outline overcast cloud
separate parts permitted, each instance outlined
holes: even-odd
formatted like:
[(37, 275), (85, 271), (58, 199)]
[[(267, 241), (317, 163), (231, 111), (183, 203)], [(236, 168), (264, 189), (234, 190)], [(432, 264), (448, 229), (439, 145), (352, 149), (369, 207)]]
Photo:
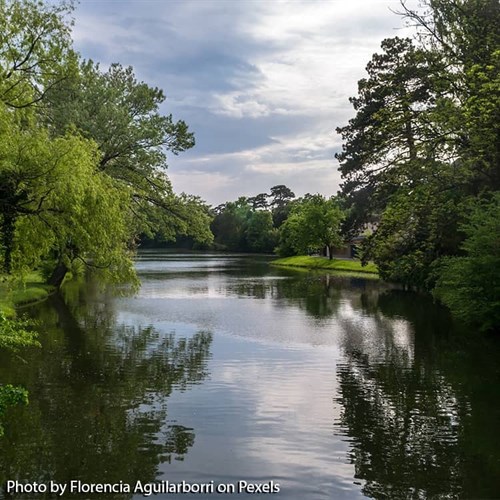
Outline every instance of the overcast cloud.
[(133, 66), (138, 78), (165, 91), (167, 99), (162, 110), (186, 121), (196, 137), (196, 148), (169, 159), (169, 175), (176, 190), (198, 195), (212, 204), (269, 191), (272, 185), (286, 184), (298, 195), (309, 193), (336, 194), (340, 179), (334, 154), (342, 146), (334, 128), (344, 125), (353, 114), (348, 98), (356, 94), (357, 80), (363, 77), (365, 65), (385, 37), (409, 35), (402, 19), (390, 10), (398, 10), (399, 0), (266, 0), (101, 1), (81, 0), (75, 13), (76, 23), (74, 30), (75, 45), (84, 58), (91, 58), (105, 66), (113, 62)]

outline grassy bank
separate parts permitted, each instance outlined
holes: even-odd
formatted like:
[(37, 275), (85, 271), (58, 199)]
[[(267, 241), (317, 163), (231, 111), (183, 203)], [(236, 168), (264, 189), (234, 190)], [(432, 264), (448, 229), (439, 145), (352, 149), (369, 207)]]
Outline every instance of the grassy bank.
[(377, 267), (371, 263), (363, 267), (359, 261), (338, 259), (334, 259), (330, 260), (324, 257), (306, 256), (293, 256), (272, 261), (271, 264), (279, 266), (305, 268), (308, 269), (322, 269), (336, 271), (372, 274), (378, 274)]
[(53, 291), (53, 287), (44, 283), (40, 274), (33, 272), (28, 275), (24, 282), (8, 280), (3, 276), (0, 275), (0, 310), (7, 316), (11, 317), (15, 315), (15, 306), (36, 302), (44, 299)]

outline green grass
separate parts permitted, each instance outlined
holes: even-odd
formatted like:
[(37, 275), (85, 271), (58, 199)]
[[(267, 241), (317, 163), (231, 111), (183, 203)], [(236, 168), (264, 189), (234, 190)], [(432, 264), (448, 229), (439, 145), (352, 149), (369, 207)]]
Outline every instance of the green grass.
[(36, 272), (32, 272), (26, 276), (24, 281), (17, 281), (9, 280), (4, 276), (0, 274), (0, 309), (6, 316), (11, 317), (15, 316), (15, 306), (36, 302), (45, 299), (53, 291), (53, 287), (44, 283), (40, 274)]
[(293, 256), (272, 261), (271, 264), (279, 266), (305, 268), (308, 269), (321, 269), (337, 271), (362, 273), (371, 274), (378, 274), (377, 267), (372, 262), (363, 267), (359, 261), (351, 260), (334, 259), (330, 260), (324, 257), (302, 256)]

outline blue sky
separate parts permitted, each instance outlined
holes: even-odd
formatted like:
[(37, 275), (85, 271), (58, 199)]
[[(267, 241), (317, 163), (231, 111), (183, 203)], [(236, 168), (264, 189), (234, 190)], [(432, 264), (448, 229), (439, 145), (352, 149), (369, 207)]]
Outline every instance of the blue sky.
[(187, 122), (196, 137), (196, 147), (178, 156), (170, 156), (168, 172), (175, 190), (198, 195), (212, 204), (269, 191), (272, 185), (286, 184), (299, 196), (307, 193), (336, 194), (340, 179), (334, 154), (342, 144), (334, 128), (344, 125), (354, 114), (348, 98), (356, 94), (357, 81), (364, 76), (364, 67), (385, 37), (409, 35), (402, 18), (390, 11), (399, 9), (399, 0), (133, 0), (81, 1), (75, 11), (74, 39), (76, 48), (83, 57), (99, 61), (103, 67), (114, 62), (133, 66), (137, 77), (151, 85), (161, 87), (168, 97), (161, 110)]

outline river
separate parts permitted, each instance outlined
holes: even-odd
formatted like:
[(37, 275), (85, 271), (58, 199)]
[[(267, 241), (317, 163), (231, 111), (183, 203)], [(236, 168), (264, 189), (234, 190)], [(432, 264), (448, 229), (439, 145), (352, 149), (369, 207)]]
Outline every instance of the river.
[[(500, 498), (500, 341), (482, 336), (453, 323), (446, 310), (425, 297), (359, 276), (314, 273), (270, 267), (266, 257), (210, 254), (175, 254), (151, 250), (140, 254), (136, 265), (142, 285), (137, 295), (121, 295), (92, 283), (67, 285), (64, 292), (26, 310), (37, 320), (42, 348), (0, 355), (0, 382), (24, 385), (30, 392), (30, 405), (10, 410), (5, 421), (5, 436), (0, 439), (0, 499), (61, 498), (55, 488), (66, 486), (63, 498), (144, 499), (137, 484), (165, 489), (150, 499), (229, 498), (251, 493), (250, 497), (301, 500), (379, 498)], [(167, 493), (167, 488), (205, 488), (204, 494)], [(104, 484), (113, 485), (114, 492), (90, 494)], [(7, 492), (7, 481), (20, 481)]]

